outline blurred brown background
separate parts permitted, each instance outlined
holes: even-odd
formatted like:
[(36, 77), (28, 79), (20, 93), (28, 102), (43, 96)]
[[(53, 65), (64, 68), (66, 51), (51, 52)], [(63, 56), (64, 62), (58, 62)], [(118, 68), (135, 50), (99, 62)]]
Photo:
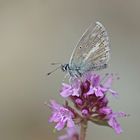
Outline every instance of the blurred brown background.
[(55, 99), (60, 102), (64, 101), (59, 95), (59, 89), (64, 76), (63, 72), (57, 72), (49, 77), (44, 74), (54, 68), (49, 64), (52, 62), (68, 62), (71, 53), (75, 45), (88, 25), (92, 22), (100, 21), (107, 29), (111, 40), (111, 54), (110, 67), (103, 72), (114, 72), (119, 74), (121, 78), (120, 80), (115, 82), (114, 89), (117, 89), (120, 94), (119, 100), (111, 99), (111, 104), (114, 108), (114, 110), (122, 110), (132, 115), (129, 118), (120, 120), (124, 133), (118, 136), (111, 129), (89, 124), (87, 140), (135, 140), (140, 138), (140, 108), (140, 95), (139, 90), (140, 84), (140, 75), (139, 77), (140, 65), (140, 4), (140, 0), (0, 0), (0, 140), (56, 140), (58, 133), (52, 133), (53, 125), (48, 124), (48, 118), (50, 114), (49, 108), (43, 105), (44, 101), (48, 102), (50, 98)]

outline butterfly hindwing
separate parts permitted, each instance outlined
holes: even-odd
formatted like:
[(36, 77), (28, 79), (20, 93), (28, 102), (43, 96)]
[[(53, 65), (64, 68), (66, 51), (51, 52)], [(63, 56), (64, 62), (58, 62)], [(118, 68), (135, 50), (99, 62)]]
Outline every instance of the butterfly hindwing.
[(97, 22), (96, 23), (95, 27), (93, 24), (89, 26), (89, 27), (83, 35), (75, 48), (70, 59), (70, 60), (69, 64), (71, 68), (79, 68), (79, 72), (82, 74), (86, 73), (88, 71), (93, 71), (105, 68), (109, 59), (109, 40), (107, 32), (105, 28), (101, 23)]

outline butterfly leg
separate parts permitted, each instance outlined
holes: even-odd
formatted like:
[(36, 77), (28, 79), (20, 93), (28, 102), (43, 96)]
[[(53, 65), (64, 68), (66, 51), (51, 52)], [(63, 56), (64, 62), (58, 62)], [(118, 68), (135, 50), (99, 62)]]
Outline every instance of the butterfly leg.
[(69, 78), (70, 77), (68, 73), (64, 76), (64, 79), (62, 81), (64, 82), (67, 77)]

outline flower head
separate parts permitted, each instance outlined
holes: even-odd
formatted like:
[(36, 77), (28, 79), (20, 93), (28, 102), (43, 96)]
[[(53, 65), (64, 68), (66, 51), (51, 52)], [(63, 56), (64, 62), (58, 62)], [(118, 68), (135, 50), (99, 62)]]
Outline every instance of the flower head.
[(52, 111), (52, 114), (49, 120), (49, 122), (53, 122), (57, 123), (55, 127), (57, 130), (61, 130), (62, 129), (66, 126), (69, 127), (73, 127), (75, 126), (73, 120), (74, 116), (73, 112), (68, 109), (69, 108), (64, 107), (61, 105), (57, 103), (53, 100), (52, 99), (50, 104), (51, 105), (49, 105)]
[(117, 96), (118, 94), (117, 92), (111, 89), (112, 84), (113, 80), (113, 75), (107, 75), (103, 78), (99, 75), (91, 73), (88, 73), (82, 77), (82, 80), (75, 80), (74, 83), (70, 84), (63, 84), (62, 87), (60, 94), (63, 98), (69, 97), (74, 104), (76, 108), (77, 109), (82, 113), (80, 114), (83, 118), (87, 118), (88, 119), (93, 121), (91, 122), (95, 122), (98, 124), (105, 124), (113, 128), (117, 134), (121, 133), (123, 131), (122, 130), (119, 123), (117, 121), (117, 117), (119, 116), (123, 117), (127, 115), (126, 114), (122, 112), (123, 113), (114, 113), (110, 107), (108, 106), (108, 102), (107, 93), (110, 92), (113, 96)]

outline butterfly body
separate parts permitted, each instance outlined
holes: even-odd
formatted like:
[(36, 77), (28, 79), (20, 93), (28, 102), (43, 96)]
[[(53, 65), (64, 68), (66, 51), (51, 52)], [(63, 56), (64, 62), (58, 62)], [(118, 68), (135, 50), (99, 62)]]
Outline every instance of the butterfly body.
[[(94, 70), (92, 69), (96, 69), (97, 71), (96, 66), (94, 66), (90, 69), (86, 71), (82, 72), (80, 68), (81, 67), (74, 67), (74, 68), (69, 66), (69, 64), (63, 64), (62, 66), (61, 64), (61, 69), (63, 72), (67, 72), (71, 78), (72, 77), (76, 78), (80, 77), (87, 72), (92, 71)], [(102, 69), (103, 69), (107, 67), (107, 64), (105, 64), (101, 67), (99, 68)]]
[(66, 72), (70, 75), (68, 76), (75, 77), (81, 77), (82, 76), (80, 72), (80, 68), (76, 67), (70, 67), (69, 64), (62, 64), (61, 66), (61, 70), (64, 72)]

